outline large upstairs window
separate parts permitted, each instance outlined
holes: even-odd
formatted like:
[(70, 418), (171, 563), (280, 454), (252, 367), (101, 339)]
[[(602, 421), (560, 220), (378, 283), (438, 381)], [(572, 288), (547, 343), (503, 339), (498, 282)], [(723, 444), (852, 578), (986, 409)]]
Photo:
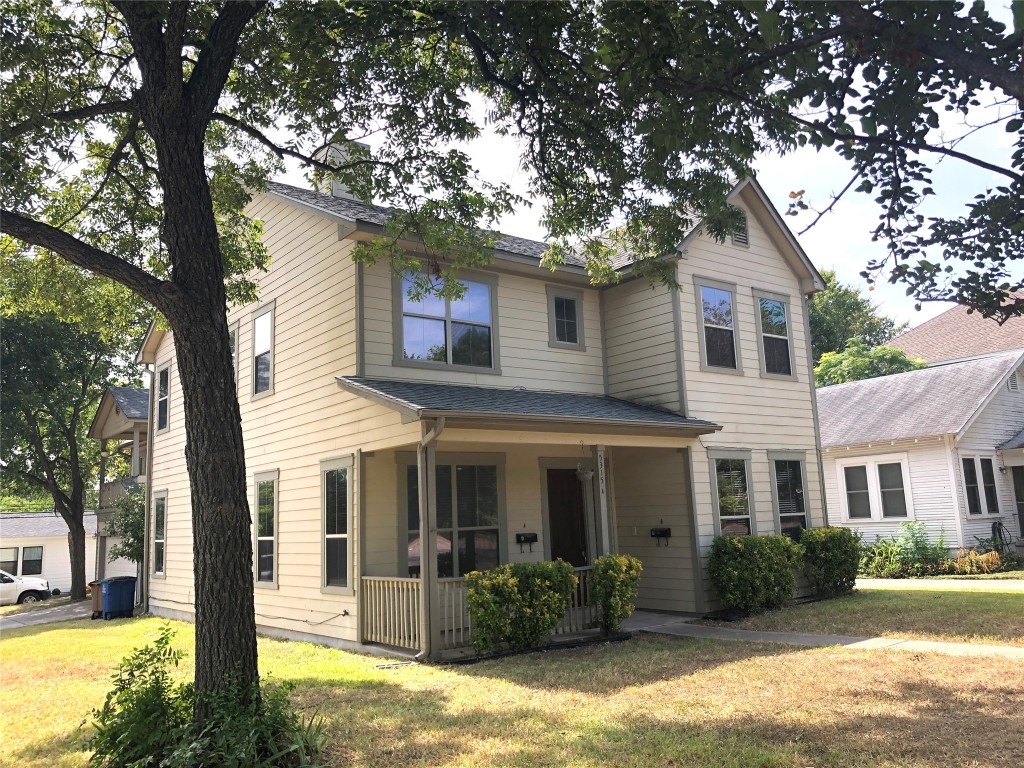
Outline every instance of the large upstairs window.
[(710, 370), (737, 373), (741, 371), (738, 350), (735, 297), (736, 298), (735, 285), (699, 277), (695, 279), (700, 335), (701, 368)]
[(757, 314), (758, 345), (761, 359), (762, 373), (768, 376), (792, 377), (794, 373), (790, 314), (788, 301), (786, 297), (765, 292), (754, 289)]

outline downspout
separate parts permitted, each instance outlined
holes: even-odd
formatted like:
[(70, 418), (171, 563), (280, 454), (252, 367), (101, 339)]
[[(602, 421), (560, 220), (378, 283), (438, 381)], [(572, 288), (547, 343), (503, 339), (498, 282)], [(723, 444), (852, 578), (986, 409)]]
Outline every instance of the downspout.
[(144, 531), (144, 555), (138, 571), (141, 594), (141, 602), (144, 613), (149, 613), (149, 603), (150, 599), (148, 574), (151, 554), (150, 549), (150, 528), (152, 488), (153, 448), (154, 439), (153, 418), (155, 403), (155, 386), (153, 366), (146, 365), (145, 369), (149, 375), (150, 402), (147, 423), (147, 436), (146, 440), (147, 448), (145, 500)]
[(420, 514), (420, 582), (421, 586), (420, 603), (420, 616), (421, 650), (414, 656), (416, 660), (432, 657), (435, 651), (441, 650), (433, 648), (433, 605), (436, 600), (436, 589), (431, 589), (431, 583), (437, 580), (431, 576), (436, 569), (436, 507), (433, 500), (431, 465), (428, 454), (430, 446), (439, 438), (445, 427), (445, 417), (438, 417), (431, 430), (425, 431), (417, 445), (417, 471), (419, 479), (418, 497)]

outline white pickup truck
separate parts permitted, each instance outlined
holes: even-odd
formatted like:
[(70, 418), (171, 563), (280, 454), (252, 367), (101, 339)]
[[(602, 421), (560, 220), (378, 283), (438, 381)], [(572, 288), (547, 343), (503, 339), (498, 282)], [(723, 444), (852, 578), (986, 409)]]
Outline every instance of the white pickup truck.
[(51, 593), (47, 580), (34, 577), (20, 577), (14, 576), (4, 571), (0, 571), (0, 605), (4, 605), (37, 602), (49, 598)]

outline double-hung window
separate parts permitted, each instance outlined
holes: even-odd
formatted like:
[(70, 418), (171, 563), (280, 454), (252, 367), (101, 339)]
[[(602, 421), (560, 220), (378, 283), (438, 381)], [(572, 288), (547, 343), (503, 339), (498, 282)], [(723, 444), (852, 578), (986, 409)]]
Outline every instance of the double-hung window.
[(548, 285), (547, 289), (549, 332), (549, 346), (553, 348), (575, 349), (581, 351), (586, 351), (583, 324), (583, 291)]
[(962, 458), (964, 484), (969, 515), (994, 514), (999, 514), (998, 495), (995, 477), (995, 466), (992, 458), (985, 458), (966, 456)]
[(19, 552), (19, 547), (2, 547), (0, 550), (0, 569), (14, 576), (18, 576)]
[(43, 546), (27, 546), (22, 548), (22, 575), (38, 575), (42, 574)]
[(351, 589), (351, 529), (352, 487), (350, 475), (352, 466), (352, 459), (340, 459), (321, 463), (321, 472), (323, 496), (323, 586), (328, 589)]
[(153, 574), (164, 574), (166, 566), (165, 562), (166, 522), (166, 511), (167, 499), (166, 492), (154, 494), (153, 504), (154, 512), (153, 537)]
[(487, 275), (459, 280), (466, 290), (461, 298), (453, 300), (426, 293), (414, 298), (410, 297), (410, 291), (417, 292), (417, 281), (406, 275), (399, 285), (400, 295), (395, 297), (397, 306), (402, 310), (395, 327), (401, 328), (395, 339), (400, 341), (400, 352), (396, 349), (396, 364), (462, 367), (497, 371), (495, 322), (496, 308), (496, 282)]
[(912, 518), (913, 507), (909, 477), (907, 454), (889, 454), (876, 457), (837, 461), (836, 466), (841, 492), (840, 496), (843, 518), (848, 521), (895, 520), (907, 520)]
[(695, 278), (695, 286), (698, 309), (699, 326), (701, 330), (700, 347), (702, 368), (723, 371), (739, 372), (741, 367), (739, 362), (735, 305), (736, 287), (730, 284), (704, 278)]
[(260, 585), (276, 586), (276, 572), (277, 488), (277, 471), (258, 474), (254, 477), (256, 502), (256, 582)]
[(156, 429), (158, 432), (168, 428), (169, 420), (170, 377), (169, 373), (170, 369), (168, 365), (157, 370), (156, 376), (157, 380), (156, 415)]
[[(495, 568), (500, 562), (500, 507), (499, 466), (492, 464), (452, 463), (437, 463), (435, 470), (435, 482), (437, 513), (437, 576), (441, 578), (460, 577), (471, 571), (481, 571)], [(417, 465), (406, 466), (408, 544), (406, 555), (409, 576), (419, 576), (421, 557), (419, 489)]]
[(750, 491), (751, 482), (750, 467), (750, 451), (720, 450), (709, 450), (714, 486), (713, 501), (721, 535), (749, 535), (754, 533), (752, 501)]
[(776, 458), (769, 452), (774, 483), (776, 510), (778, 517), (778, 529), (780, 533), (795, 539), (799, 537), (801, 531), (807, 527), (805, 503), (803, 461), (798, 458)]
[(792, 377), (794, 373), (793, 351), (789, 303), (787, 297), (754, 289), (753, 293), (756, 304), (758, 340), (762, 374), (769, 376)]
[(274, 359), (274, 307), (272, 303), (257, 311), (253, 317), (252, 342), (252, 358), (253, 398), (273, 393)]

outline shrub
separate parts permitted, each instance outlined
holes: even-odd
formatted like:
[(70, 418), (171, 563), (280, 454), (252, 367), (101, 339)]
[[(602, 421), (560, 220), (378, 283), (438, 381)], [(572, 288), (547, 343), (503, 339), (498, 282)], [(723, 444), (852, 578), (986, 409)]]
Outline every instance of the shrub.
[(960, 548), (956, 557), (946, 561), (943, 568), (943, 573), (959, 575), (970, 575), (985, 574), (997, 572), (1002, 568), (1003, 563), (999, 552), (994, 550), (984, 552), (980, 552), (974, 549), (966, 549)]
[(934, 544), (930, 542), (923, 523), (919, 522), (905, 522), (900, 524), (900, 529), (898, 535), (885, 539), (877, 538), (875, 544), (864, 548), (860, 565), (860, 573), (866, 576), (882, 578), (900, 578), (931, 575), (942, 571), (943, 565), (948, 559), (948, 550), (941, 534)]
[(629, 555), (603, 555), (594, 561), (591, 590), (592, 599), (600, 606), (600, 626), (604, 634), (610, 634), (619, 631), (624, 621), (633, 613), (635, 600), (642, 570), (641, 562), (636, 557)]
[(860, 559), (861, 549), (859, 536), (851, 529), (827, 527), (807, 529), (802, 532), (799, 541), (804, 550), (803, 560), (805, 573), (817, 596), (827, 598), (849, 593), (854, 589)]
[(266, 684), (241, 697), (239, 688), (230, 688), (207, 697), (209, 716), (200, 725), (191, 721), (197, 698), (192, 684), (173, 682), (170, 670), (182, 659), (182, 652), (171, 647), (174, 631), (165, 625), (152, 645), (135, 649), (120, 665), (102, 709), (92, 711), (94, 731), (86, 746), (93, 751), (88, 763), (95, 768), (119, 768), (123, 766), (160, 766), (164, 768), (199, 768), (203, 766), (260, 766), (266, 768), (296, 768), (309, 765), (323, 751), (322, 722), (316, 718), (304, 723), (292, 707), (285, 688)]
[(713, 541), (709, 559), (709, 575), (724, 609), (751, 613), (780, 608), (793, 597), (796, 584), (795, 570), (801, 563), (802, 547), (786, 536), (719, 536)]
[(562, 619), (578, 582), (571, 565), (561, 560), (550, 562), (506, 564), (485, 572), (472, 572), (466, 575), (467, 603), (472, 624), (471, 642), (478, 654), (505, 645), (512, 650), (522, 650), (539, 645), (546, 636), (551, 633)]

